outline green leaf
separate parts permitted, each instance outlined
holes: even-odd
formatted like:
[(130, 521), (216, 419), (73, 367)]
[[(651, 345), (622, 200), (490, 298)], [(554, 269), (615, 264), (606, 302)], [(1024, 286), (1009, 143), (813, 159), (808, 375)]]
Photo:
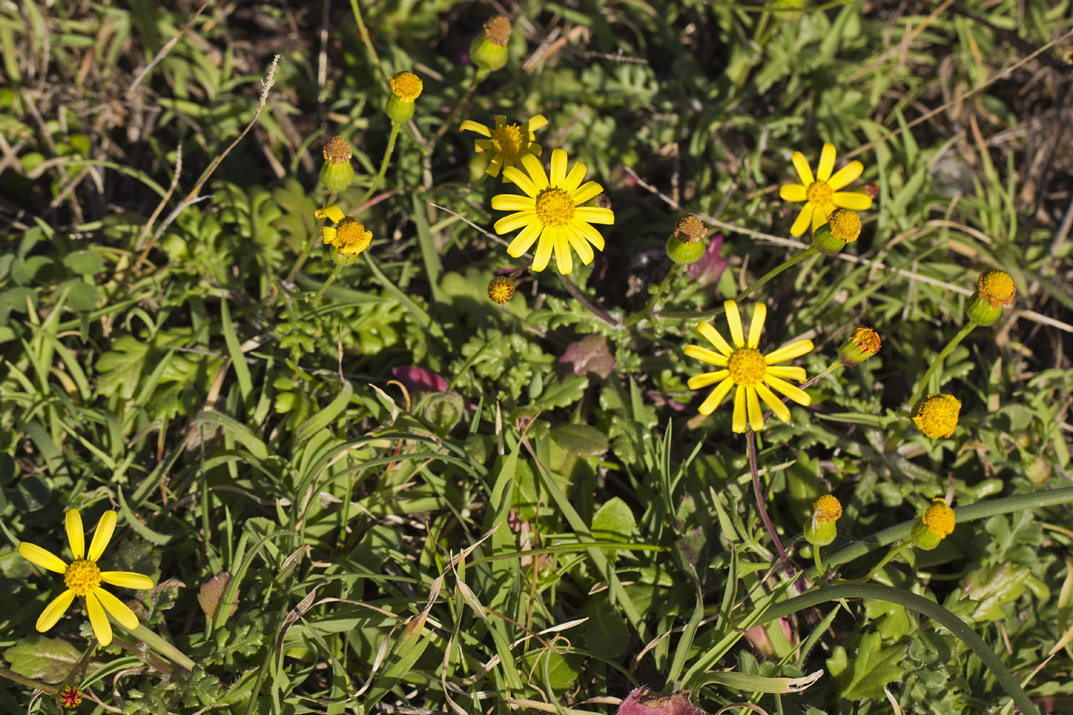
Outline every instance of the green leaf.
[(1026, 581), (1031, 571), (1030, 567), (1015, 565), (1009, 559), (986, 571), (978, 569), (969, 574), (963, 587), (964, 594), (978, 604), (972, 614), (972, 618), (977, 621), (1005, 620), (1007, 616), (1002, 608), (1003, 604), (1016, 600), (1024, 592)]
[(70, 253), (63, 258), (64, 265), (76, 274), (90, 276), (95, 275), (103, 271), (104, 267), (104, 261), (101, 255), (97, 251), (89, 250), (81, 250)]
[(566, 407), (580, 400), (588, 386), (588, 377), (576, 375), (568, 375), (560, 380), (553, 382), (547, 386), (535, 404), (542, 409), (548, 409), (558, 407)]
[(896, 645), (883, 647), (880, 633), (870, 632), (862, 636), (858, 645), (857, 656), (852, 661), (847, 671), (838, 679), (841, 698), (853, 701), (865, 699), (885, 700), (883, 689), (886, 684), (902, 679), (904, 671), (898, 664), (906, 657), (905, 646)]
[(577, 457), (595, 457), (605, 454), (609, 447), (607, 436), (599, 430), (588, 425), (578, 424), (568, 424), (552, 428), (550, 432), (551, 438), (564, 450)]
[(15, 644), (4, 651), (4, 657), (11, 666), (12, 671), (25, 677), (52, 684), (61, 682), (68, 678), (81, 656), (80, 651), (65, 640), (38, 635), (32, 638), (18, 639)]
[(619, 498), (615, 497), (601, 506), (593, 517), (591, 527), (593, 535), (598, 539), (618, 541), (625, 541), (629, 539), (636, 525), (636, 521), (633, 512), (625, 502)]
[(612, 607), (604, 595), (590, 599), (584, 608), (588, 619), (582, 627), (582, 635), (580, 643), (584, 643), (586, 648), (596, 654), (609, 659), (616, 659), (625, 652), (630, 640), (629, 628), (625, 620)]
[(132, 399), (139, 383), (149, 346), (128, 334), (117, 339), (110, 350), (102, 355), (97, 361), (95, 367), (98, 373), (97, 393), (106, 397), (117, 394), (124, 400)]

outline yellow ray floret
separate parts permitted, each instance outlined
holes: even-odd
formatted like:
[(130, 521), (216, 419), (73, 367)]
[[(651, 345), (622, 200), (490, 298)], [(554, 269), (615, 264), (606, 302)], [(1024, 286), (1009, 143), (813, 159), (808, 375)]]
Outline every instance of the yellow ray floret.
[(836, 207), (859, 211), (871, 208), (872, 199), (868, 194), (839, 191), (861, 176), (863, 165), (858, 161), (852, 161), (837, 172), (833, 172), (837, 152), (832, 144), (824, 143), (815, 178), (807, 161), (801, 152), (794, 152), (792, 162), (802, 183), (780, 186), (780, 198), (793, 202), (805, 202), (791, 228), (791, 235), (801, 236), (810, 225), (814, 231), (826, 222)]
[(510, 167), (503, 169), (504, 176), (523, 191), (525, 195), (501, 194), (493, 197), (491, 203), (493, 209), (513, 212), (497, 221), (493, 228), (500, 235), (521, 229), (508, 247), (508, 254), (516, 258), (527, 252), (533, 244), (537, 244), (532, 267), (534, 271), (543, 271), (554, 253), (557, 268), (564, 276), (572, 271), (574, 250), (586, 266), (594, 259), (594, 250), (604, 250), (604, 238), (591, 224), (614, 224), (614, 215), (610, 208), (581, 206), (604, 191), (596, 181), (583, 182), (587, 171), (586, 166), (578, 160), (567, 172), (568, 157), (564, 150), (557, 149), (552, 152), (549, 176), (536, 156), (526, 153), (519, 155), (522, 168)]
[(790, 419), (790, 410), (771, 390), (777, 391), (804, 407), (810, 404), (810, 395), (785, 380), (806, 381), (804, 368), (783, 366), (777, 364), (806, 354), (814, 348), (811, 340), (801, 340), (764, 355), (757, 349), (766, 317), (766, 305), (756, 304), (746, 340), (738, 307), (734, 301), (725, 301), (725, 309), (732, 342), (728, 342), (712, 324), (702, 321), (696, 329), (716, 350), (694, 345), (686, 346), (685, 355), (699, 359), (722, 369), (690, 377), (687, 384), (691, 390), (716, 385), (697, 410), (704, 415), (710, 415), (731, 391), (735, 390), (732, 429), (738, 433), (745, 432), (747, 424), (756, 432), (764, 426), (761, 399), (784, 423)]

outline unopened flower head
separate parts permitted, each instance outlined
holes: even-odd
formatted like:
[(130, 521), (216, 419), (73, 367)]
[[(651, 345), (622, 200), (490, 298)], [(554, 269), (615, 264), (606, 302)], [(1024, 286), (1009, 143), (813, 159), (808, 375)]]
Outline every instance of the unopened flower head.
[(815, 546), (826, 546), (833, 542), (837, 534), (836, 522), (842, 515), (842, 507), (838, 499), (831, 494), (827, 494), (816, 500), (812, 506), (812, 515), (804, 530), (804, 534), (807, 541)]
[(138, 628), (138, 618), (129, 607), (111, 593), (101, 587), (102, 583), (124, 588), (141, 589), (152, 589), (153, 583), (149, 577), (137, 573), (117, 571), (101, 571), (97, 563), (113, 534), (117, 519), (115, 510), (105, 511), (98, 523), (88, 552), (85, 545), (85, 533), (79, 511), (72, 509), (66, 513), (66, 531), (73, 558), (69, 564), (42, 547), (25, 542), (19, 543), (18, 552), (28, 561), (47, 570), (63, 574), (66, 590), (48, 604), (37, 620), (35, 627), (41, 633), (48, 631), (63, 615), (77, 596), (83, 600), (94, 634), (103, 647), (109, 645), (112, 639), (112, 630), (106, 611), (129, 631)]
[(508, 17), (500, 15), (491, 18), (485, 22), (482, 32), (472, 42), (470, 48), (470, 59), (478, 68), (479, 73), (483, 75), (501, 68), (506, 64), (509, 56), (507, 46), (512, 30), (510, 21)]
[(513, 280), (509, 277), (505, 276), (496, 276), (490, 283), (488, 287), (488, 295), (491, 300), (498, 304), (504, 304), (512, 300), (515, 293), (515, 288)]
[(602, 186), (594, 181), (583, 182), (588, 168), (578, 160), (568, 172), (568, 155), (563, 149), (557, 149), (552, 152), (549, 175), (535, 155), (524, 153), (520, 156), (521, 168), (509, 167), (503, 170), (505, 177), (523, 191), (525, 195), (503, 194), (493, 196), (491, 203), (493, 209), (513, 212), (494, 223), (495, 232), (501, 235), (522, 228), (509, 245), (507, 251), (513, 258), (523, 255), (533, 244), (537, 244), (532, 267), (534, 271), (544, 271), (554, 253), (558, 270), (565, 275), (572, 271), (573, 262), (572, 253), (576, 251), (584, 264), (589, 264), (595, 256), (593, 249), (604, 250), (604, 237), (591, 224), (614, 224), (614, 213), (608, 208), (582, 206), (602, 192)]
[(72, 709), (80, 705), (83, 699), (83, 695), (81, 690), (73, 685), (69, 685), (62, 688), (59, 693), (60, 702), (63, 707), (68, 709)]
[(667, 255), (674, 263), (682, 265), (692, 265), (704, 255), (705, 247), (703, 240), (707, 236), (707, 231), (704, 225), (696, 216), (690, 215), (678, 219), (674, 232), (667, 240), (666, 249)]
[(784, 423), (790, 419), (790, 409), (771, 391), (774, 389), (800, 405), (809, 406), (811, 399), (807, 393), (786, 381), (806, 382), (805, 368), (780, 366), (776, 364), (807, 354), (814, 348), (811, 340), (801, 340), (764, 355), (757, 349), (766, 317), (766, 306), (760, 302), (755, 305), (747, 341), (737, 304), (727, 300), (724, 304), (733, 346), (710, 323), (702, 322), (695, 328), (716, 350), (694, 345), (685, 347), (685, 354), (722, 369), (689, 377), (688, 387), (693, 390), (716, 385), (697, 410), (703, 415), (711, 414), (731, 391), (735, 389), (732, 430), (738, 433), (745, 432), (747, 424), (757, 431), (764, 427), (761, 399)]
[(979, 325), (985, 326), (993, 324), (1000, 317), (1002, 308), (1012, 305), (1016, 296), (1016, 285), (1009, 274), (1000, 270), (989, 270), (980, 274), (977, 283), (977, 292), (970, 298), (967, 308), (968, 318)]
[(953, 433), (957, 425), (961, 403), (953, 395), (934, 393), (926, 396), (919, 405), (913, 417), (914, 424), (926, 435), (934, 439), (949, 438)]
[(319, 177), (321, 182), (330, 192), (341, 192), (351, 185), (355, 176), (355, 172), (351, 162), (352, 152), (350, 145), (342, 136), (334, 136), (325, 146), (323, 150), (324, 163), (321, 169)]
[(875, 331), (867, 327), (858, 327), (840, 347), (838, 353), (841, 364), (847, 367), (853, 367), (863, 362), (877, 353), (881, 346), (881, 338)]
[(388, 100), (385, 111), (395, 124), (407, 122), (414, 113), (415, 101), (420, 95), (423, 89), (422, 80), (416, 75), (407, 71), (401, 71), (392, 76), (389, 82), (392, 93)]
[(943, 539), (953, 533), (956, 520), (954, 510), (941, 498), (935, 498), (930, 506), (922, 515), (912, 529), (911, 536), (913, 543), (918, 547), (924, 550), (934, 549)]
[(860, 216), (857, 212), (850, 209), (836, 208), (831, 212), (828, 222), (816, 229), (813, 234), (813, 243), (819, 251), (825, 255), (833, 255), (839, 252), (849, 243), (856, 241), (860, 234), (862, 226)]
[[(475, 152), (492, 151), (494, 154), (486, 169), (486, 173), (494, 177), (498, 176), (503, 168), (516, 166), (522, 154), (530, 154), (537, 157), (541, 156), (542, 150), (541, 146), (535, 142), (535, 132), (547, 125), (548, 121), (544, 116), (538, 114), (522, 124), (507, 124), (505, 115), (495, 115), (494, 120), (494, 129), (469, 119), (461, 123), (460, 131), (473, 131), (487, 138), (475, 140)], [(505, 174), (503, 180), (507, 181)]]
[(356, 219), (345, 215), (337, 205), (333, 204), (315, 212), (316, 218), (328, 218), (335, 223), (335, 227), (326, 226), (322, 228), (322, 238), (324, 244), (329, 244), (338, 250), (339, 254), (345, 257), (351, 257), (356, 256), (369, 247), (371, 241), (372, 233), (365, 229), (364, 225)]
[(792, 162), (802, 183), (785, 185), (780, 188), (780, 197), (788, 201), (805, 203), (791, 228), (791, 235), (801, 236), (811, 224), (813, 232), (829, 220), (830, 215), (837, 207), (859, 211), (871, 208), (872, 198), (868, 194), (840, 191), (858, 178), (864, 169), (860, 161), (853, 161), (834, 173), (836, 150), (832, 144), (827, 143), (823, 146), (815, 178), (804, 155), (798, 151), (793, 154)]

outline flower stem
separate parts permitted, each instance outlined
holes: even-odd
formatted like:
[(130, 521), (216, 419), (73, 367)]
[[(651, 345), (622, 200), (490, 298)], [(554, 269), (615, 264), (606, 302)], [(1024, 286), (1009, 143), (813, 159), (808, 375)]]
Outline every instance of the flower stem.
[(314, 302), (318, 302), (323, 296), (327, 288), (332, 284), (343, 267), (342, 264), (337, 264), (321, 286), (314, 298)]
[(816, 568), (817, 579), (823, 578), (824, 570), (821, 557), (821, 547), (817, 545), (813, 545), (813, 551)]
[(590, 301), (571, 281), (557, 271), (556, 274), (568, 292), (586, 308), (602, 321), (615, 328), (621, 328), (622, 324)]
[(758, 510), (767, 531), (773, 541), (780, 559), (780, 563), (784, 565), (788, 564), (788, 557), (767, 512), (758, 470), (756, 449), (755, 432), (750, 429), (747, 433), (747, 449), (754, 493)]
[(431, 139), (428, 146), (428, 152), (430, 153), (449, 128), (453, 125), (459, 114), (461, 114), (469, 104), (479, 83), (483, 78), (479, 72), (475, 72), (473, 79), (459, 103), (454, 108)]
[(654, 315), (659, 300), (663, 294), (680, 267), (680, 264), (673, 264), (670, 268), (667, 273), (645, 305), (644, 309), (628, 317), (623, 323), (624, 327), (629, 328), (636, 324), (646, 317)]
[(941, 368), (943, 362), (954, 350), (960, 343), (977, 325), (975, 322), (969, 321), (951, 340), (942, 350), (932, 363), (919, 383), (909, 402), (909, 409), (912, 410), (915, 405), (920, 401), (927, 389), (930, 379), (937, 370)]
[(379, 187), (385, 176), (391, 155), (393, 151), (400, 129), (400, 124), (393, 122), (388, 141), (379, 171), (372, 184), (358, 203), (359, 206), (365, 204), (366, 202)]
[(854, 581), (861, 582), (867, 582), (872, 580), (879, 571), (898, 555), (903, 551), (912, 546), (911, 542), (904, 541), (893, 546), (883, 558), (862, 578)]

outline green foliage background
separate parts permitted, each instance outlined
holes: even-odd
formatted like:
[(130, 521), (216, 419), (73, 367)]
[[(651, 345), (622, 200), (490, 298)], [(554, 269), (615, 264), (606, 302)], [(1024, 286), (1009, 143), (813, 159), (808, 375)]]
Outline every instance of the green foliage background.
[[(128, 2), (0, 4), (0, 155), (0, 509), (0, 643), (9, 671), (42, 684), (82, 683), (93, 712), (355, 713), (360, 712), (610, 712), (636, 686), (688, 691), (703, 710), (750, 702), (774, 713), (999, 712), (1011, 703), (1005, 687), (957, 635), (895, 599), (830, 602), (746, 631), (791, 594), (755, 508), (744, 436), (731, 434), (728, 406), (703, 420), (684, 381), (704, 368), (682, 354), (700, 310), (710, 312), (802, 246), (788, 237), (797, 208), (777, 198), (798, 149), (814, 166), (824, 141), (861, 160), (877, 194), (860, 239), (837, 257), (808, 259), (753, 296), (770, 307), (762, 347), (810, 337), (817, 349), (798, 363), (819, 374), (855, 326), (870, 325), (884, 338), (880, 355), (811, 387), (812, 404), (759, 434), (759, 462), (773, 521), (802, 571), (813, 556), (799, 536), (813, 498), (833, 491), (846, 509), (827, 559), (845, 579), (861, 577), (935, 496), (972, 508), (938, 549), (886, 565), (874, 580), (941, 604), (981, 635), (1042, 711), (1072, 710), (1070, 424), (1073, 316), (1069, 239), (1073, 169), (1070, 0), (806, 3), (800, 10), (771, 11), (795, 3), (605, 0), (492, 4), (449, 1), (213, 4)], [(465, 54), (485, 19), (503, 9), (514, 19), (510, 64), (481, 83), (456, 122), (549, 118), (537, 141), (586, 162), (617, 214), (603, 253), (570, 276), (582, 301), (551, 270), (521, 277), (515, 299), (500, 309), (484, 293), (494, 273), (516, 266), (492, 231), (491, 195), (512, 190), (482, 174), (486, 160), (454, 125), (430, 141), (465, 95), (474, 71)], [(122, 513), (107, 567), (151, 574), (160, 586), (139, 597), (145, 625), (196, 663), (194, 670), (116, 643), (81, 659), (93, 636), (77, 607), (43, 638), (32, 625), (60, 586), (17, 556), (22, 539), (63, 554), (63, 512), (78, 507), (89, 525), (108, 507)], [(377, 172), (389, 133), (384, 76), (408, 68), (425, 80), (413, 122), (402, 131), (385, 182), (359, 216), (375, 236), (366, 258), (345, 269), (319, 302), (311, 298), (334, 267), (321, 246), (290, 282), (287, 278), (303, 246), (318, 233), (320, 146), (337, 132), (351, 141), (359, 180), (336, 201), (351, 212)], [(956, 394), (964, 405), (954, 438), (934, 442), (907, 425), (909, 394), (956, 330), (978, 274), (991, 267), (1011, 273), (1019, 298), (994, 327), (976, 329), (946, 361), (930, 388)], [(719, 231), (729, 268), (710, 286), (676, 275), (658, 312), (626, 328), (670, 267), (662, 247), (678, 216), (697, 212)], [(53, 696), (4, 680), (0, 702), (7, 712), (59, 712)], [(233, 576), (214, 596), (239, 608), (203, 608), (198, 590), (222, 571)], [(226, 153), (254, 116), (273, 54), (282, 57), (254, 129)], [(351, 4), (359, 5), (369, 32), (363, 44)]]

